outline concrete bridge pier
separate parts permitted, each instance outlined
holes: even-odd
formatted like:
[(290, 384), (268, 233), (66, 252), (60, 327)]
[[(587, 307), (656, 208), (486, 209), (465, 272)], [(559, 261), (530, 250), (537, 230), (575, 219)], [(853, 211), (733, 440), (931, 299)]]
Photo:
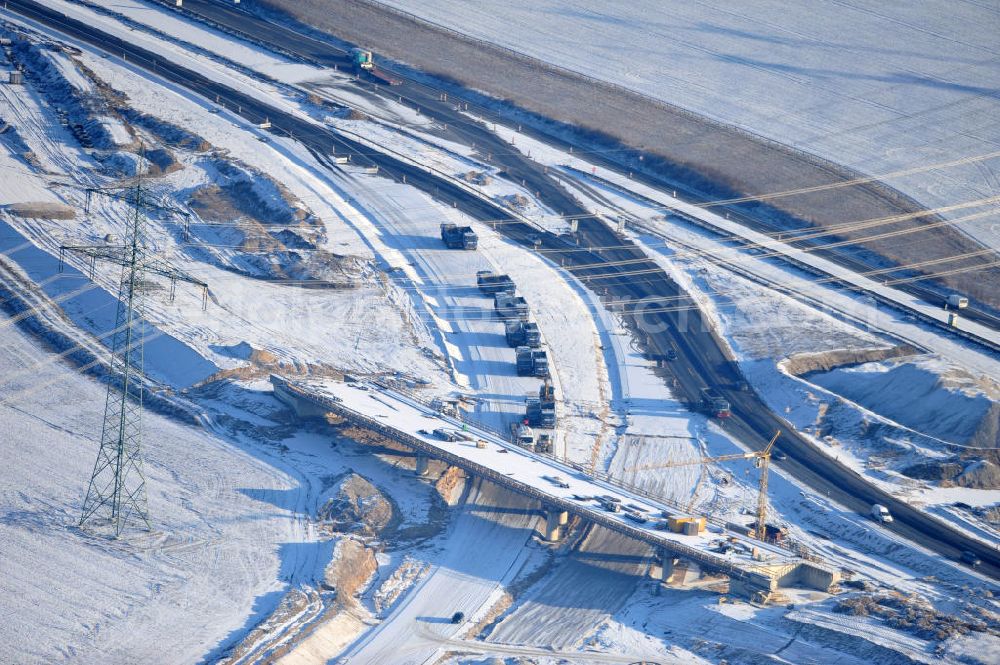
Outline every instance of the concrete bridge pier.
[(665, 550), (661, 550), (657, 554), (651, 569), (651, 576), (659, 581), (664, 585), (679, 586), (696, 581), (702, 576), (702, 570), (695, 562), (678, 557), (675, 553)]
[(680, 559), (670, 552), (662, 550), (657, 552), (653, 566), (651, 570), (652, 577), (663, 583), (668, 583), (674, 573), (675, 566), (680, 565)]
[(546, 517), (545, 540), (552, 542), (556, 542), (561, 540), (563, 527), (568, 523), (568, 515), (567, 511), (558, 509), (547, 508), (545, 511)]
[(428, 471), (430, 458), (426, 455), (417, 452), (416, 457), (416, 463), (415, 472), (417, 476), (422, 476), (426, 475)]

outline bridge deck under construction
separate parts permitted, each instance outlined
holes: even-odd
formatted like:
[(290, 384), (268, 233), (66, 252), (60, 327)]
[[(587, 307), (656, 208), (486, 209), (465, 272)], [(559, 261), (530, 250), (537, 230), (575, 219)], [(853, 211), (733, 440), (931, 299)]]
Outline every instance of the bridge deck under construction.
[[(763, 543), (728, 530), (722, 522), (710, 521), (703, 533), (687, 535), (656, 528), (662, 514), (678, 514), (677, 507), (644, 494), (639, 490), (588, 474), (581, 468), (525, 449), (482, 427), (442, 413), (408, 395), (370, 383), (329, 381), (315, 382), (292, 381), (273, 375), (271, 380), (276, 396), (304, 416), (336, 415), (355, 425), (378, 433), (414, 451), (417, 455), (439, 460), (539, 501), (545, 511), (564, 511), (648, 544), (664, 556), (673, 556), (696, 562), (702, 569), (727, 574), (732, 578), (755, 580), (766, 584), (804, 563), (801, 558), (776, 545)], [(597, 499), (600, 495), (615, 497), (649, 520), (643, 524), (622, 512), (615, 513), (603, 509)], [(725, 553), (718, 551), (719, 544), (728, 538), (741, 541), (746, 547)], [(446, 441), (436, 435), (434, 430), (446, 430), (458, 440)], [(749, 554), (754, 547), (759, 552), (756, 560)]]

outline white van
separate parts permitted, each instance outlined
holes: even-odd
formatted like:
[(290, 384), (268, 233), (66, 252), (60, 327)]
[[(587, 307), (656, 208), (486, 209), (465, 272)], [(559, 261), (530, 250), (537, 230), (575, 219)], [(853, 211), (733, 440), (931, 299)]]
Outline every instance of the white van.
[(872, 506), (871, 513), (874, 520), (883, 523), (891, 523), (893, 519), (888, 509), (884, 506), (880, 504), (873, 504)]

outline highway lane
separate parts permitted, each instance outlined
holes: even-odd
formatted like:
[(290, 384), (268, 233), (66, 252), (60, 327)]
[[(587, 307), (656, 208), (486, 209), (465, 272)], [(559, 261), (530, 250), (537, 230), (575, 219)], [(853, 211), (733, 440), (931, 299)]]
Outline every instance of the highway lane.
[[(867, 514), (871, 503), (885, 503), (897, 518), (889, 529), (948, 558), (957, 559), (963, 549), (973, 550), (983, 561), (982, 572), (1000, 580), (1000, 552), (915, 509), (870, 484), (852, 470), (827, 457), (768, 408), (755, 393), (732, 388), (742, 380), (737, 366), (727, 357), (722, 344), (696, 306), (689, 309), (648, 314), (640, 324), (641, 312), (632, 311), (627, 314), (641, 338), (653, 354), (662, 354), (673, 346), (680, 356), (674, 363), (680, 394), (695, 404), (702, 386), (717, 385), (734, 407), (733, 429), (750, 446), (759, 447), (779, 428), (785, 432), (781, 446), (791, 459), (777, 463), (800, 481), (861, 514)], [(350, 153), (355, 164), (378, 166), (383, 174), (400, 179), (405, 174), (408, 183), (462, 209), (477, 220), (492, 220), (509, 216), (506, 210), (474, 196), (446, 178), (426, 172), (388, 154), (374, 154), (369, 147), (330, 129), (284, 112), (242, 91), (231, 89), (115, 37), (28, 0), (6, 0), (9, 9), (52, 26), (66, 34), (143, 67), (210, 100), (219, 99), (228, 107), (254, 123), (270, 117), (274, 131), (288, 133), (319, 154)], [(634, 299), (665, 296), (682, 298), (677, 303), (695, 305), (669, 277), (635, 245), (622, 239), (597, 219), (581, 219), (578, 236), (582, 247), (610, 247), (594, 252), (582, 249), (566, 237), (540, 233), (532, 227), (518, 223), (501, 224), (498, 229), (514, 240), (530, 246), (532, 237), (540, 235), (548, 257), (569, 267), (591, 266), (574, 271), (587, 278), (599, 294), (606, 288), (610, 295)], [(506, 149), (496, 152), (511, 164), (508, 174), (522, 173), (551, 208), (573, 215), (587, 212), (537, 166)], [(484, 127), (477, 132), (466, 124), (468, 135), (477, 137), (477, 145), (505, 145)], [(644, 275), (620, 275), (639, 270), (649, 270)], [(623, 266), (610, 263), (625, 260), (636, 262)]]

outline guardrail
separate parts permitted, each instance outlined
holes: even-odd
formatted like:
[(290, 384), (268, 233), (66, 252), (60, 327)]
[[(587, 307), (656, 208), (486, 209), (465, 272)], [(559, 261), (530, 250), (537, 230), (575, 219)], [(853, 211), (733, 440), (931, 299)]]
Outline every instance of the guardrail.
[(672, 540), (657, 538), (654, 533), (628, 525), (601, 511), (580, 505), (572, 501), (548, 494), (532, 486), (495, 471), (483, 465), (427, 443), (416, 437), (344, 406), (340, 400), (334, 397), (311, 393), (281, 377), (273, 375), (271, 381), (296, 397), (319, 405), (356, 426), (369, 430), (428, 456), (458, 467), (494, 483), (536, 500), (546, 506), (565, 511), (662, 550), (668, 551), (697, 562), (705, 568), (724, 573), (733, 577), (742, 578), (758, 575), (769, 578), (771, 574), (766, 566), (738, 565), (720, 557)]

